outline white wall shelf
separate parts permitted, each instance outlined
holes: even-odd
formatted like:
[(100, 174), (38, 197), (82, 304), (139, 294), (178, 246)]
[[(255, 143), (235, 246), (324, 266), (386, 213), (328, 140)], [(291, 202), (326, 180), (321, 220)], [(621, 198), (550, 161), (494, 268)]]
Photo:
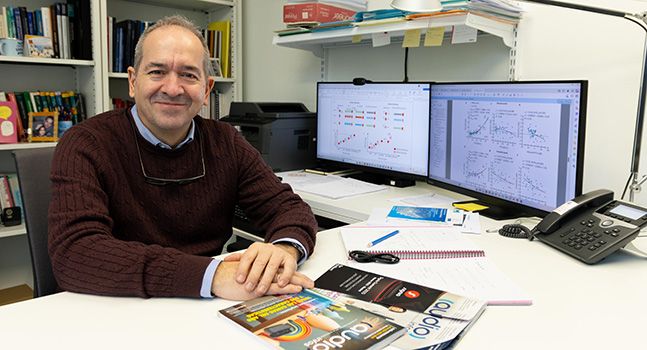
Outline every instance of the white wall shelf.
[(322, 49), (340, 44), (346, 45), (351, 42), (353, 37), (361, 35), (363, 40), (370, 39), (370, 35), (374, 33), (389, 32), (392, 37), (403, 37), (406, 30), (423, 29), (434, 27), (446, 27), (446, 30), (451, 31), (451, 26), (465, 25), (502, 38), (505, 45), (512, 48), (514, 44), (514, 32), (516, 25), (469, 13), (421, 20), (412, 20), (403, 22), (389, 23), (380, 25), (358, 26), (351, 28), (310, 33), (298, 34), (279, 37), (275, 35), (273, 41), (275, 45), (312, 51), (318, 56), (322, 56)]
[(57, 65), (80, 66), (94, 66), (95, 62), (91, 60), (82, 60), (68, 59), (50, 58), (30, 57), (16, 56), (0, 56), (0, 62), (13, 63), (23, 63), (36, 64)]
[(55, 142), (32, 142), (30, 143), (26, 142), (24, 143), (4, 144), (0, 144), (0, 151), (9, 151), (23, 149), (29, 149), (42, 148), (55, 147), (57, 143)]
[(15, 236), (21, 235), (25, 235), (26, 233), (26, 228), (24, 224), (24, 223), (19, 225), (13, 226), (0, 226), (0, 238)]

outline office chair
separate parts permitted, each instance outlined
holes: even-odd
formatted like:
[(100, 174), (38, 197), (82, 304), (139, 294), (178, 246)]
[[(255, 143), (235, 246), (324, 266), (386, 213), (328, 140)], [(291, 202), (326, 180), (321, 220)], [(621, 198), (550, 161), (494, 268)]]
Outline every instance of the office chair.
[(17, 150), (13, 151), (17, 173), (20, 184), (20, 188), (31, 256), (34, 281), (34, 298), (56, 293), (59, 288), (54, 276), (48, 251), (48, 209), (51, 196), (51, 192), (49, 176), (54, 149), (53, 147)]

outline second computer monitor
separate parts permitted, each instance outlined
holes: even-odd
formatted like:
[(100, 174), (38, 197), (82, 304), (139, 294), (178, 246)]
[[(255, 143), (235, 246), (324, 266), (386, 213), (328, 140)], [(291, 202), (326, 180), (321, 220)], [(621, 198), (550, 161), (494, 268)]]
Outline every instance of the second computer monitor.
[(541, 82), (505, 82), (441, 83), (432, 85), (432, 100), (431, 104), (429, 182), (471, 195), (501, 209), (498, 213), (494, 212), (492, 216), (499, 217), (519, 216), (523, 214), (542, 215), (552, 210), (581, 193), (585, 118), (585, 108), (587, 85), (586, 81), (545, 81)]
[(323, 160), (369, 171), (406, 177), (423, 179), (427, 176), (429, 119), (430, 107), (430, 83), (368, 83), (361, 85), (349, 83), (319, 82), (317, 88), (317, 159)]

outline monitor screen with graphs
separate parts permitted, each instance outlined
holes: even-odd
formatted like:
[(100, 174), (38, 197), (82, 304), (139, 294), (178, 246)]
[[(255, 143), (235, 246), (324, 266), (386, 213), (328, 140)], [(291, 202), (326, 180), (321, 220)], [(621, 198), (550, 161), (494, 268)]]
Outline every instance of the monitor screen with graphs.
[(317, 156), (319, 160), (331, 161), (352, 167), (384, 174), (394, 174), (404, 178), (415, 178), (424, 179), (427, 174), (430, 98), (430, 83), (367, 83), (363, 85), (356, 85), (349, 83), (319, 82), (317, 88)]
[(441, 83), (432, 85), (430, 133), (430, 155), (428, 177), (430, 183), (450, 188), (485, 201), (487, 205), (498, 209), (493, 211), (491, 216), (505, 217), (508, 210), (516, 217), (521, 213), (542, 216), (581, 193), (587, 81), (578, 81), (508, 82)]

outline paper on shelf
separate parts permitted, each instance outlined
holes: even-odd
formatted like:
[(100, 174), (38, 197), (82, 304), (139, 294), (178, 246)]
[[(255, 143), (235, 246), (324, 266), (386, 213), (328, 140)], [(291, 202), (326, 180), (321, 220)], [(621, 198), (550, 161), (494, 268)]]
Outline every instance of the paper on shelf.
[(431, 28), (427, 28), (425, 35), (424, 46), (428, 47), (433, 46), (441, 46), (444, 38), (445, 27), (433, 27)]
[(473, 43), (477, 41), (477, 29), (475, 28), (464, 25), (455, 25), (452, 32), (451, 41), (452, 44), (467, 43)]

